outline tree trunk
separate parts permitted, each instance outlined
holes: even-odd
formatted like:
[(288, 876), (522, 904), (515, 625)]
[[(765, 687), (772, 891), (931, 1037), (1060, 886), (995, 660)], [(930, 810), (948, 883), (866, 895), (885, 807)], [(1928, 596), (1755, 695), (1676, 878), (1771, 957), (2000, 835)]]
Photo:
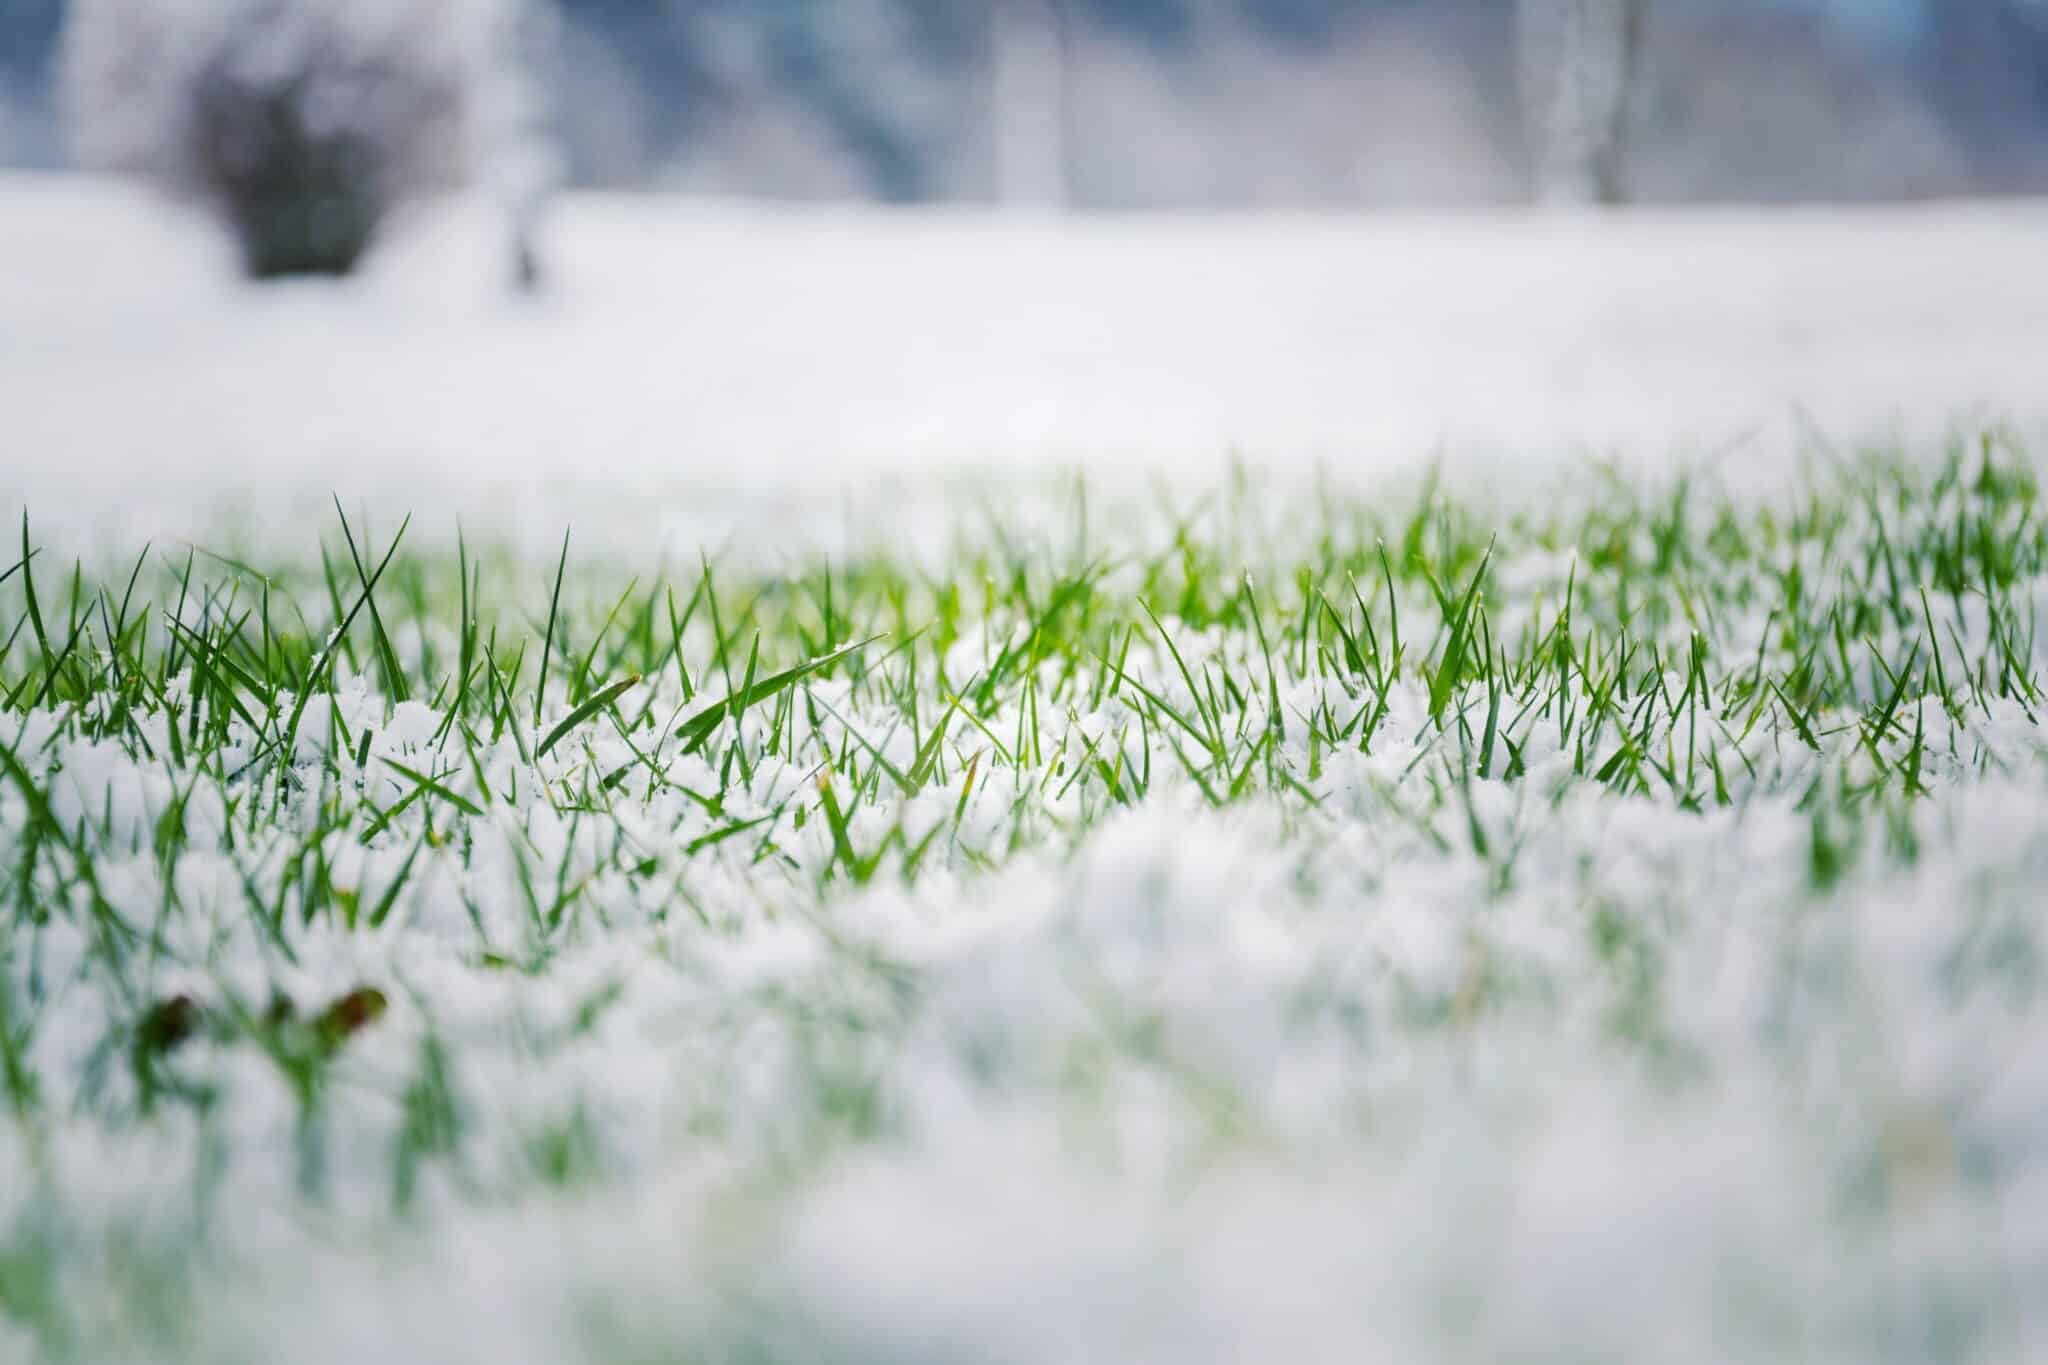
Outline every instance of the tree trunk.
[(561, 20), (552, 0), (507, 0), (487, 11), (492, 27), (477, 39), (474, 55), (481, 65), (473, 79), (472, 135), (476, 145), (471, 153), (484, 188), (505, 213), (513, 289), (519, 293), (535, 292), (544, 284), (546, 273), (542, 241), (544, 220), (566, 174), (558, 142), (557, 88)]
[(1010, 207), (1062, 208), (1070, 197), (1069, 126), (1070, 36), (1060, 0), (992, 0), (991, 24), (993, 175), (995, 200)]
[(1627, 168), (1628, 130), (1648, 0), (1517, 0), (1518, 65), (1538, 195), (1547, 202), (1615, 204), (1628, 198)]

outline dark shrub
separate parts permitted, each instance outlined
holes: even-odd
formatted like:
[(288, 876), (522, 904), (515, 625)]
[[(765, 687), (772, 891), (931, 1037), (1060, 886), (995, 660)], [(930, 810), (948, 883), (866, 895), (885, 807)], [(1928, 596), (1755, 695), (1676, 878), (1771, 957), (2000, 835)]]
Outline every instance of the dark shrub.
[(140, 173), (174, 194), (206, 205), (233, 231), (247, 272), (256, 277), (346, 273), (353, 269), (397, 206), (460, 178), (471, 155), (468, 104), (482, 64), (476, 40), (497, 0), (345, 0), (75, 0), (67, 42), (66, 95), (76, 142), (87, 163)]

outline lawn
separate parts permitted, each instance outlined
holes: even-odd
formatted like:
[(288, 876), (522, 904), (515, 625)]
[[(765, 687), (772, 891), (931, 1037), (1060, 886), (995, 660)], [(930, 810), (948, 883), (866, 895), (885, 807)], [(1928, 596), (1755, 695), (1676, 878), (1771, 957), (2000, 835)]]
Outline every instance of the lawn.
[(2019, 439), (1990, 427), (1943, 444), (1805, 451), (1768, 489), (1733, 482), (1714, 464), (1563, 463), (1547, 486), (1482, 497), (1428, 474), (1274, 485), (1254, 468), (1140, 490), (1048, 478), (1027, 515), (1000, 499), (935, 491), (918, 541), (762, 556), (730, 544), (664, 552), (555, 527), (548, 546), (351, 509), (229, 539), (50, 549), (30, 505), (0, 582), (0, 1352), (78, 1361), (187, 1361), (2018, 1360), (2048, 1344), (2048, 984), (2042, 981), (2048, 810), (2038, 601), (2048, 550), (2039, 466)]

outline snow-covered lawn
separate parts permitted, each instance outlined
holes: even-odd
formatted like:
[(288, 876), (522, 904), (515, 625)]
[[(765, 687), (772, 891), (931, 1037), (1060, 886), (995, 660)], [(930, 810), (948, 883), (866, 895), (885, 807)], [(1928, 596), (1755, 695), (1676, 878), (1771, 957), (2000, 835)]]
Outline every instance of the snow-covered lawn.
[(1079, 224), (576, 201), (561, 222), (555, 293), (525, 305), (498, 296), (483, 224), (456, 214), (421, 226), (358, 285), (249, 291), (225, 279), (204, 235), (105, 185), (13, 180), (0, 189), (0, 510), (30, 518), (0, 559), (0, 1360), (156, 1361), (2017, 1361), (2048, 1350), (2048, 783), (2039, 605), (2048, 540), (2035, 456), (2048, 337), (2047, 212), (1983, 207), (1626, 219), (1117, 220)]
[(2048, 426), (2041, 357), (2048, 354), (2048, 208), (2020, 204), (1649, 215), (1616, 220), (1495, 216), (1108, 218), (1063, 225), (974, 214), (722, 207), (627, 199), (573, 199), (555, 224), (553, 296), (527, 307), (504, 296), (505, 255), (492, 223), (460, 209), (403, 228), (363, 284), (249, 291), (231, 280), (226, 253), (198, 223), (131, 192), (91, 181), (0, 179), (0, 514), (31, 497), (52, 535), (77, 522), (86, 542), (150, 538), (227, 519), (275, 525), (278, 507), (323, 516), (329, 498), (423, 515), (423, 529), (444, 540), (454, 514), (546, 544), (572, 519), (645, 543), (665, 534), (683, 554), (735, 527), (836, 537), (867, 512), (901, 535), (901, 486), (943, 474), (961, 483), (1076, 463), (1126, 480), (1212, 478), (1232, 451), (1263, 470), (1348, 476), (1452, 452), (1451, 474), (1509, 475), (1538, 491), (1560, 460), (1586, 447), (1652, 466), (1681, 451), (1717, 456), (1738, 475), (1775, 471), (1807, 421), (1838, 441), (1985, 417)]

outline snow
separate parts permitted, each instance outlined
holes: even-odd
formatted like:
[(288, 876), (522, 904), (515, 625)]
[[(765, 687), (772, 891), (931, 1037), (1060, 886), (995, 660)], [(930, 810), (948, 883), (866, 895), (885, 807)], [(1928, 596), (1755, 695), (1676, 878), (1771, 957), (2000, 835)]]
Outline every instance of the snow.
[[(1329, 754), (1316, 809), (1263, 800), (1214, 814), (1174, 779), (1073, 846), (842, 894), (821, 918), (802, 884), (833, 858), (823, 820), (780, 832), (789, 866), (760, 871), (736, 843), (681, 857), (716, 822), (671, 792), (620, 793), (616, 834), (665, 860), (674, 882), (596, 876), (549, 969), (532, 975), (478, 960), (521, 941), (518, 859), (597, 870), (596, 828), (566, 823), (530, 780), (624, 764), (624, 746), (602, 732), (528, 766), (507, 739), (474, 759), (502, 801), (423, 854), (400, 914), (380, 931), (295, 927), (286, 964), (244, 911), (245, 875), (272, 887), (321, 794), (303, 792), (229, 858), (210, 788), (187, 810), (180, 915), (161, 925), (145, 993), (321, 1005), (369, 979), (392, 983), (389, 1015), (337, 1058), (316, 1172), (330, 1204), (305, 1206), (309, 1148), (277, 1067), (202, 1036), (177, 1061), (219, 1088), (207, 1121), (103, 1126), (84, 1091), (132, 1079), (92, 1057), (123, 1024), (103, 991), (58, 988), (29, 1047), (50, 1121), (0, 1129), (0, 1230), (43, 1228), (81, 1275), (80, 1319), (163, 1247), (234, 1286), (185, 1329), (195, 1358), (325, 1362), (709, 1358), (1011, 1362), (2021, 1358), (2048, 1348), (2039, 1292), (2048, 1257), (2048, 992), (1955, 989), (2034, 962), (2048, 833), (2038, 732), (2013, 701), (1928, 724), (1939, 797), (1914, 809), (1923, 857), (1905, 869), (1863, 849), (1828, 892), (1810, 889), (1804, 791), (1820, 757), (1752, 737), (1758, 795), (1737, 814), (1562, 789), (1557, 737), (1531, 738), (1523, 783), (1475, 782), (1471, 816), (1521, 850), (1512, 884), (1496, 888), (1442, 810), (1411, 824), (1394, 785), (1422, 756), (1427, 698), (1404, 683), (1374, 755)], [(417, 223), (361, 283), (250, 290), (196, 225), (116, 185), (17, 178), (0, 186), (0, 514), (26, 502), (43, 543), (117, 557), (188, 534), (306, 554), (336, 496), (449, 533), (550, 548), (568, 519), (599, 555), (695, 549), (739, 532), (764, 553), (868, 530), (909, 540), (956, 525), (960, 506), (1084, 468), (1111, 487), (1211, 476), (1233, 451), (1272, 483), (1372, 478), (1448, 451), (1452, 477), (1529, 495), (1590, 448), (1650, 469), (1687, 452), (1769, 484), (1798, 433), (1933, 433), (1978, 414), (2044, 430), (2048, 208), (1971, 205), (1745, 216), (1029, 220), (572, 199), (555, 225), (550, 296), (502, 297), (489, 221), (463, 208)], [(142, 846), (174, 797), (162, 771), (37, 715), (8, 734), (67, 822), (88, 814)], [(445, 1047), (468, 1144), (461, 1169), (423, 1169), (410, 1221), (393, 1218), (393, 1135), (433, 1046)], [(1634, 925), (1681, 1085), (1614, 1041), (1629, 973), (1599, 957), (1585, 917), (1609, 904)], [(336, 760), (381, 805), (383, 760), (413, 758), (438, 718), (345, 677), (334, 704), (374, 748)], [(533, 1194), (536, 1145), (593, 1134), (610, 1179)], [(387, 885), (419, 824), (382, 838), (333, 837), (336, 880)], [(151, 852), (103, 859), (104, 892), (134, 924), (157, 922)], [(719, 819), (768, 814), (816, 774), (767, 761)], [(61, 984), (92, 951), (80, 921), (59, 915), (36, 938), (37, 971)], [(960, 826), (995, 851), (1015, 815), (984, 786)], [(198, 1229), (190, 1197), (226, 1144), (231, 1197)], [(1555, 585), (1568, 559), (1502, 563), (1514, 592)], [(1188, 634), (1183, 646), (1249, 668), (1248, 642)], [(300, 757), (324, 752), (326, 701), (309, 706)], [(912, 835), (952, 812), (943, 792), (904, 816)], [(704, 920), (661, 914), (685, 873)], [(871, 1101), (873, 1140), (831, 1141)], [(0, 787), (0, 834), (26, 822)]]
[(502, 225), (472, 204), (415, 216), (357, 284), (250, 289), (233, 279), (225, 251), (199, 220), (110, 182), (10, 176), (0, 190), (0, 412), (6, 413), (4, 504), (30, 501), (48, 533), (87, 545), (251, 523), (300, 528), (337, 493), (349, 504), (417, 514), (427, 535), (451, 535), (453, 513), (544, 546), (567, 520), (604, 528), (621, 546), (721, 542), (733, 532), (832, 543), (865, 514), (903, 535), (902, 506), (940, 484), (1031, 484), (1077, 465), (1129, 486), (1217, 472), (1234, 453), (1272, 477), (1358, 477), (1451, 451), (1454, 475), (1537, 488), (1561, 462), (1591, 450), (1653, 464), (1686, 453), (1770, 480), (1807, 427), (1844, 441), (1938, 432), (1969, 418), (2048, 428), (2039, 357), (2048, 354), (2048, 207), (2021, 204), (1596, 215), (1044, 218), (571, 197), (549, 227), (552, 294), (527, 303), (504, 294)]

